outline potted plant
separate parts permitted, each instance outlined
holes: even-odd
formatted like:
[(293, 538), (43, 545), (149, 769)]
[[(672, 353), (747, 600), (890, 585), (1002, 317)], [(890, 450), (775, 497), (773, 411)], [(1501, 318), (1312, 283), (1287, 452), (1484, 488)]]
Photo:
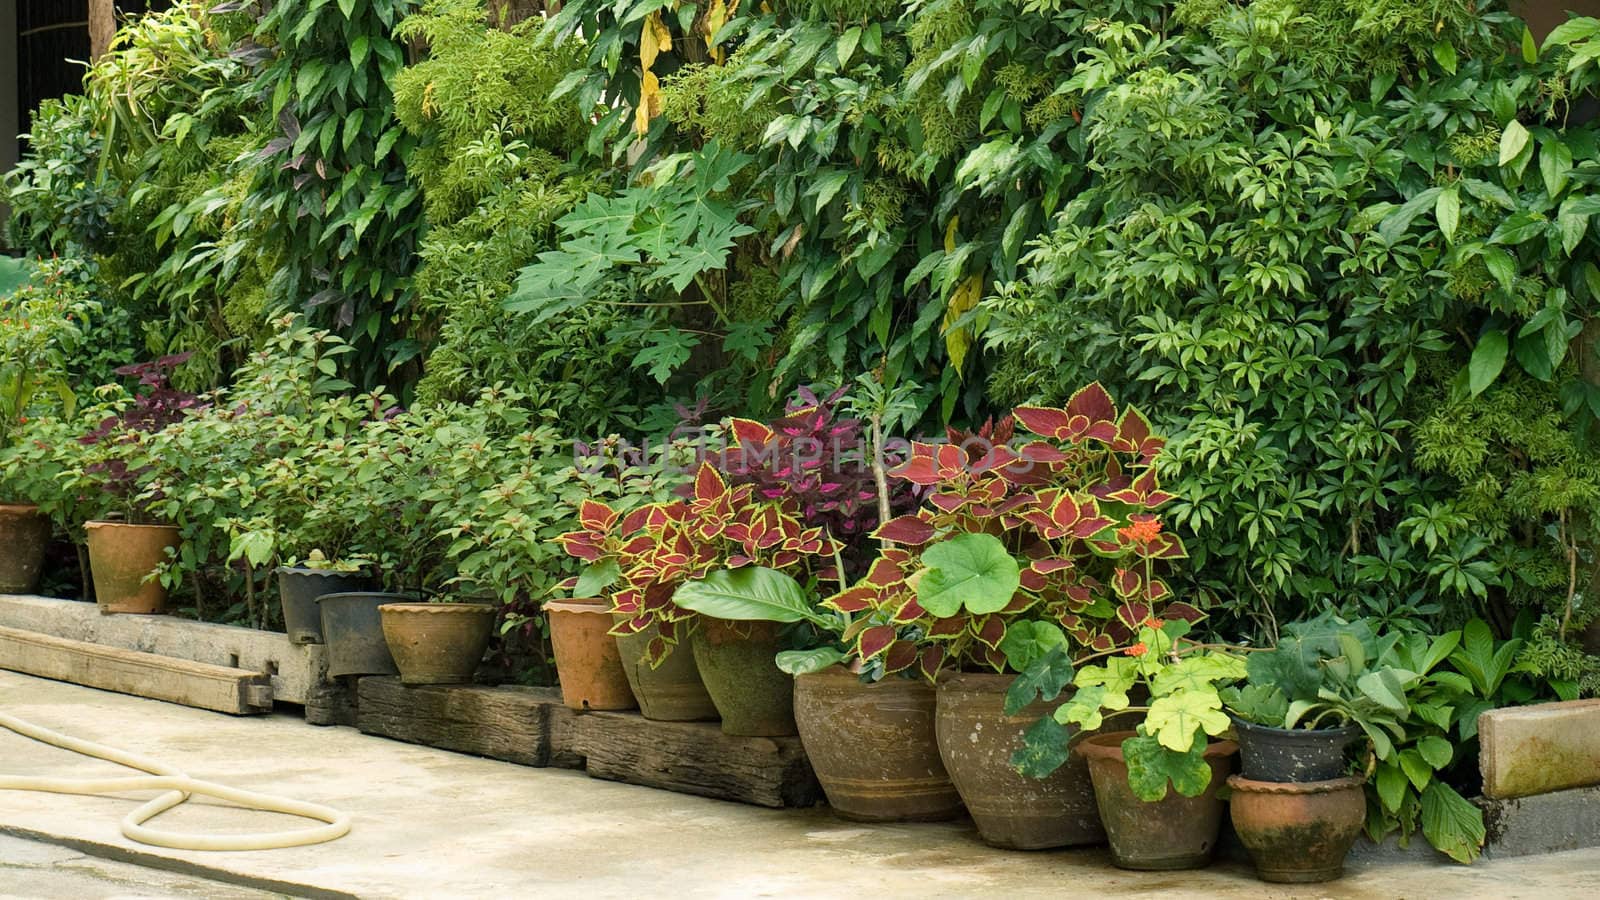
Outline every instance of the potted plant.
[(579, 597), (565, 600), (555, 599), (546, 601), (544, 605), (564, 703), (574, 709), (618, 710), (631, 709), (638, 705), (617, 639), (612, 635), (613, 619), (610, 601), (604, 597)]
[[(560, 603), (549, 619), (553, 645), (559, 617), (588, 615), (596, 601), (604, 604), (623, 677), (644, 718), (659, 721), (716, 721), (719, 714), (702, 680), (692, 652), (672, 652), (661, 635), (659, 622), (637, 623), (633, 615), (613, 611), (610, 594), (626, 587), (620, 573), (635, 568), (647, 543), (623, 541), (622, 518), (639, 507), (670, 502), (685, 479), (678, 475), (680, 465), (692, 458), (683, 442), (672, 441), (653, 456), (648, 449), (628, 446), (616, 436), (575, 447), (575, 465), (569, 474), (586, 492), (576, 505), (577, 529), (556, 537), (564, 552), (583, 565), (582, 573), (559, 584), (561, 595), (577, 599), (546, 601)], [(568, 683), (594, 686), (577, 692), (577, 698), (611, 696), (617, 704), (623, 702), (622, 693), (614, 687), (616, 669), (602, 645), (590, 652), (573, 655), (552, 646), (564, 691)], [(647, 583), (644, 591), (671, 591), (671, 584)]]
[[(264, 349), (251, 355), (235, 373), (233, 384), (208, 396), (191, 414), (150, 434), (141, 491), (152, 515), (179, 528), (183, 542), (169, 582), (186, 575), (193, 580), (197, 611), (204, 618), (206, 593), (243, 597), (244, 625), (271, 629), (281, 621), (294, 643), (322, 643), (317, 595), (366, 588), (361, 556), (352, 549), (355, 536), (345, 485), (362, 476), (343, 465), (351, 461), (340, 449), (373, 418), (393, 408), (393, 399), (380, 394), (348, 394), (349, 385), (323, 371), (350, 347), (329, 333), (304, 326), (295, 315), (276, 320), (279, 332)], [(275, 574), (282, 604), (268, 602)], [(340, 494), (338, 504), (328, 503), (329, 492)]]
[(173, 388), (170, 383), (171, 373), (192, 355), (185, 352), (115, 369), (116, 374), (138, 379), (138, 391), (130, 400), (124, 397), (112, 404), (95, 429), (77, 440), (82, 447), (82, 466), (71, 483), (89, 517), (84, 526), (95, 599), (102, 613), (164, 614), (168, 584), (161, 578), (169, 562), (175, 558), (180, 542), (179, 528), (157, 519), (150, 511), (155, 499), (143, 483), (151, 468), (150, 436), (179, 421), (202, 405), (198, 396)]
[(280, 602), (285, 629), (291, 642), (297, 644), (322, 644), (324, 640), (318, 599), (329, 594), (361, 591), (368, 586), (369, 580), (363, 572), (363, 564), (360, 560), (328, 559), (319, 549), (313, 549), (303, 561), (291, 558), (273, 570), (278, 580)]
[(777, 622), (697, 613), (678, 598), (770, 589), (770, 574), (797, 576), (811, 582), (834, 573), (839, 546), (819, 528), (805, 528), (786, 499), (756, 500), (753, 485), (730, 486), (708, 462), (697, 468), (690, 499), (642, 507), (621, 518), (612, 513), (597, 536), (615, 527), (623, 541), (621, 552), (627, 564), (620, 576), (623, 588), (613, 594), (613, 612), (628, 617), (616, 633), (636, 633), (654, 625), (658, 634), (648, 649), (652, 661), (662, 658), (681, 637), (690, 636), (696, 665), (728, 734), (778, 736), (795, 733), (791, 682), (773, 661), (782, 647)]
[[(70, 418), (76, 406), (76, 398), (65, 374), (69, 357), (82, 343), (84, 322), (99, 307), (71, 282), (31, 261), (0, 256), (0, 454), (6, 455), (21, 442), (30, 422), (52, 405)], [(0, 544), (7, 550), (0, 558), (0, 593), (32, 593), (37, 587), (53, 525), (46, 511), (40, 509), (57, 490), (49, 472), (41, 470), (34, 462), (17, 457), (0, 459)]]
[(1400, 667), (1396, 647), (1402, 637), (1397, 631), (1380, 638), (1365, 620), (1345, 621), (1328, 611), (1311, 621), (1288, 625), (1274, 649), (1249, 655), (1246, 684), (1222, 692), (1241, 748), (1242, 774), (1231, 777), (1233, 823), (1264, 881), (1315, 882), (1339, 878), (1346, 855), (1365, 822), (1364, 760), (1349, 758), (1351, 745), (1371, 743), (1379, 760), (1396, 758), (1395, 743), (1406, 740), (1405, 722), (1410, 712), (1407, 693), (1421, 675)]
[[(1009, 765), (1029, 726), (1049, 710), (1042, 700), (1014, 709), (1005, 698), (1015, 679), (1063, 632), (1078, 655), (1126, 643), (1135, 624), (1164, 604), (1164, 615), (1197, 622), (1201, 613), (1187, 604), (1170, 602), (1171, 591), (1153, 568), (1187, 555), (1178, 537), (1162, 533), (1154, 514), (1173, 497), (1158, 488), (1154, 472), (1164, 445), (1136, 408), (1118, 409), (1098, 383), (1079, 390), (1063, 408), (1022, 407), (998, 424), (968, 435), (950, 434), (950, 443), (967, 449), (965, 463), (952, 465), (950, 452), (916, 447), (905, 476), (932, 493), (916, 516), (891, 523), (881, 532), (908, 547), (926, 546), (930, 539), (974, 529), (997, 536), (1022, 563), (1021, 589), (1002, 610), (968, 615), (964, 640), (971, 651), (945, 654), (956, 670), (939, 676), (938, 734), (941, 756), (986, 843), (1024, 850), (1104, 841), (1086, 761), (1075, 755), (1044, 779), (1027, 779)], [(949, 612), (948, 602), (923, 601), (926, 609)], [(947, 635), (952, 628), (940, 624), (930, 632)], [(1151, 541), (1133, 539), (1152, 532)]]
[[(1189, 621), (1151, 617), (1139, 624), (1131, 646), (1099, 652), (1095, 665), (1075, 667), (1061, 645), (1041, 654), (1012, 685), (1012, 708), (1058, 693), (1068, 682), (1076, 687), (1070, 698), (1028, 730), (1025, 747), (1012, 758), (1021, 773), (1036, 776), (1049, 775), (1074, 752), (1086, 757), (1101, 817), (1117, 867), (1141, 870), (1185, 869), (1206, 865), (1215, 849), (1224, 803), (1218, 792), (1230, 770), (1236, 745), (1222, 738), (1230, 726), (1218, 688), (1245, 676), (1245, 661), (1236, 655), (1188, 638)], [(1137, 722), (1134, 730), (1093, 734), (1112, 713)]]

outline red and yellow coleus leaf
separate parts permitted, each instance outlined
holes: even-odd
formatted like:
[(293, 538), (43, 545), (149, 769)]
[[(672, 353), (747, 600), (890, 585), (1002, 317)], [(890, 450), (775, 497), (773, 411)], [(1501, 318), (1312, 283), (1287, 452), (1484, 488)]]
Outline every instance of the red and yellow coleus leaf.
[(856, 645), (857, 655), (862, 661), (867, 661), (886, 651), (896, 641), (896, 629), (892, 626), (880, 625), (866, 628), (859, 636)]

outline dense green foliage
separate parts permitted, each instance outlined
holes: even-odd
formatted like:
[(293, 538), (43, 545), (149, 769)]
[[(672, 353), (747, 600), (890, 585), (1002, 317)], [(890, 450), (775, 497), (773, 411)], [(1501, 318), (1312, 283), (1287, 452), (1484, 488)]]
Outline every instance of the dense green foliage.
[[(192, 0), (130, 22), (86, 75), (83, 92), (39, 109), (24, 162), (4, 178), (8, 246), (34, 258), (0, 273), (0, 492), (37, 502), (71, 535), (86, 516), (115, 512), (177, 523), (186, 543), (164, 577), (208, 617), (272, 626), (270, 568), (316, 551), (366, 565), (389, 584), (499, 600), (518, 639), (538, 639), (534, 606), (571, 572), (549, 538), (572, 529), (580, 497), (627, 506), (661, 499), (673, 480), (622, 443), (706, 417), (773, 418), (797, 385), (847, 386), (874, 451), (892, 434), (1012, 435), (1002, 409), (1057, 405), (1096, 380), (1172, 439), (1158, 462), (1164, 524), (1193, 557), (1161, 582), (1208, 614), (1204, 637), (1261, 646), (1327, 609), (1404, 637), (1389, 648), (1454, 647), (1418, 660), (1404, 732), (1374, 783), (1372, 831), (1416, 827), (1467, 857), (1476, 837), (1439, 819), (1462, 811), (1435, 785), (1462, 780), (1435, 738), (1469, 744), (1473, 709), (1536, 698), (1535, 684), (1600, 694), (1600, 660), (1580, 645), (1600, 616), (1600, 198), (1600, 129), (1586, 116), (1600, 79), (1600, 21), (1578, 18), (1539, 43), (1499, 0), (794, 0), (576, 0), (544, 8), (479, 0), (297, 0), (207, 7)], [(593, 441), (604, 472), (574, 473), (570, 440)]]
[(989, 337), (1002, 362), (990, 388), (998, 397), (1057, 396), (1086, 377), (1099, 377), (1150, 408), (1174, 435), (1168, 483), (1183, 498), (1173, 519), (1198, 534), (1194, 588), (1236, 615), (1239, 628), (1265, 633), (1328, 600), (1354, 612), (1383, 612), (1409, 597), (1457, 622), (1478, 612), (1506, 626), (1519, 605), (1563, 616), (1576, 584), (1566, 563), (1597, 509), (1592, 446), (1600, 388), (1579, 378), (1595, 349), (1579, 335), (1598, 305), (1590, 185), (1600, 172), (1594, 128), (1568, 122), (1562, 50), (1505, 52), (1523, 43), (1521, 21), (1464, 4), (1441, 4), (1427, 28), (1411, 3), (1192, 2), (1161, 16), (1099, 22), (1063, 95), (1082, 105), (1087, 186), (1070, 200), (1029, 254), (1024, 277), (1000, 287)]

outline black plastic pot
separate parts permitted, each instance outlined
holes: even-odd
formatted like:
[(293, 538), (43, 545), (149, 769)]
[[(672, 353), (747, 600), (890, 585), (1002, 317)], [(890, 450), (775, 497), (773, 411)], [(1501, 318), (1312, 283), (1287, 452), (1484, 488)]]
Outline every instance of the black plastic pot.
[(323, 640), (321, 613), (316, 599), (326, 594), (362, 591), (370, 585), (366, 577), (357, 573), (346, 573), (299, 567), (281, 567), (276, 570), (286, 630), (292, 644), (322, 644)]
[(346, 592), (327, 594), (317, 598), (328, 659), (328, 674), (332, 676), (355, 675), (398, 675), (399, 671), (390, 652), (383, 629), (379, 606), (388, 603), (414, 602), (419, 598), (409, 595), (374, 592)]
[(1284, 783), (1306, 783), (1332, 780), (1347, 775), (1346, 749), (1364, 735), (1355, 724), (1333, 729), (1284, 729), (1258, 725), (1233, 716), (1233, 721), (1240, 750), (1242, 776), (1253, 781)]

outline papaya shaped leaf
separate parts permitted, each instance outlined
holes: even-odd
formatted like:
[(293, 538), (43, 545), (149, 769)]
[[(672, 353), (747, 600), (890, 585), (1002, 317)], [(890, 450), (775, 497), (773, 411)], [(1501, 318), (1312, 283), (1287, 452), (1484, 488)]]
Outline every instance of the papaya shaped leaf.
[(1011, 764), (1018, 773), (1035, 778), (1044, 778), (1060, 768), (1070, 757), (1070, 731), (1049, 716), (1041, 718), (1024, 733), (1023, 747), (1014, 752), (1010, 759)]
[(1164, 746), (1155, 737), (1140, 735), (1126, 739), (1122, 746), (1123, 757), (1128, 766), (1130, 787), (1137, 798), (1149, 802), (1158, 802), (1166, 797), (1169, 785), (1184, 797), (1197, 797), (1204, 793), (1211, 783), (1212, 773), (1204, 758), (1206, 742), (1202, 740), (1196, 741), (1184, 752), (1175, 751)]
[(1127, 693), (1112, 691), (1102, 684), (1076, 690), (1068, 702), (1057, 708), (1054, 714), (1056, 721), (1064, 725), (1075, 724), (1085, 731), (1092, 731), (1102, 727), (1104, 715), (1108, 712), (1114, 713), (1128, 708), (1130, 701)]
[(1214, 690), (1181, 690), (1154, 699), (1146, 716), (1145, 727), (1167, 748), (1180, 753), (1188, 752), (1197, 740), (1203, 745), (1205, 735), (1221, 734), (1230, 727), (1231, 722), (1221, 710), (1221, 699)]
[[(1016, 677), (1007, 691), (1005, 705), (1006, 715), (1015, 715), (1037, 700), (1051, 701), (1058, 697), (1063, 689), (1072, 681), (1074, 669), (1065, 643), (1049, 649), (1039, 656)], [(1002, 653), (1006, 643), (1002, 639)]]
[(1156, 675), (1151, 686), (1151, 693), (1158, 697), (1174, 693), (1181, 690), (1206, 691), (1214, 690), (1216, 682), (1231, 682), (1246, 677), (1246, 663), (1244, 659), (1226, 654), (1191, 655), (1174, 664), (1166, 666)]

